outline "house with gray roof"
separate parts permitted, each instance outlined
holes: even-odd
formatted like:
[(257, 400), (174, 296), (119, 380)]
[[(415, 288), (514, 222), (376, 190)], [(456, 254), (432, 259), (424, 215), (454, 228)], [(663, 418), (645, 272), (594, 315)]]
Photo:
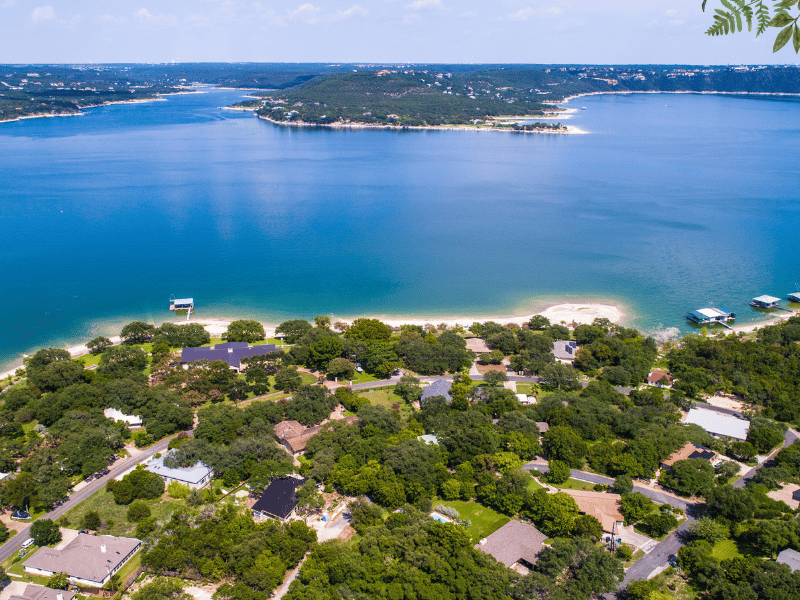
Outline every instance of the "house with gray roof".
[(780, 552), (775, 562), (787, 565), (791, 570), (793, 572), (800, 570), (800, 552), (792, 549), (787, 549)]
[(174, 448), (159, 458), (154, 458), (147, 463), (146, 470), (162, 477), (167, 485), (173, 482), (177, 482), (183, 485), (186, 485), (193, 489), (197, 489), (205, 487), (211, 480), (213, 475), (213, 470), (203, 463), (199, 461), (192, 467), (169, 467), (164, 464), (165, 458), (174, 454)]
[(212, 347), (205, 347), (183, 348), (181, 355), (181, 364), (187, 364), (202, 360), (227, 362), (232, 369), (238, 372), (242, 369), (241, 361), (246, 358), (268, 354), (277, 351), (277, 347), (272, 344), (268, 344), (251, 346), (245, 342), (230, 342), (226, 343), (222, 343)]
[(420, 400), (420, 406), (424, 405), (426, 400), (433, 397), (440, 396), (444, 397), (447, 403), (451, 403), (452, 399), (450, 392), (452, 382), (442, 379), (437, 379), (429, 385), (424, 388)]
[(102, 587), (141, 547), (142, 541), (134, 538), (80, 534), (61, 549), (42, 547), (23, 565), (27, 573), (48, 577), (59, 572), (65, 572), (72, 583), (93, 587)]
[(499, 562), (510, 568), (523, 574), (527, 574), (528, 570), (536, 563), (539, 554), (547, 537), (533, 526), (512, 519), (505, 525), (476, 544), (475, 548), (493, 556)]
[(5, 587), (0, 595), (0, 600), (73, 600), (76, 595), (74, 591), (54, 589), (40, 585), (29, 583), (22, 581), (12, 581)]
[(553, 342), (553, 349), (551, 352), (558, 362), (572, 364), (575, 357), (575, 354), (579, 348), (576, 342), (572, 341), (558, 340)]
[(685, 423), (698, 425), (712, 435), (719, 438), (727, 438), (736, 441), (742, 441), (746, 440), (750, 424), (748, 420), (742, 419), (729, 415), (702, 408), (693, 408), (689, 410)]

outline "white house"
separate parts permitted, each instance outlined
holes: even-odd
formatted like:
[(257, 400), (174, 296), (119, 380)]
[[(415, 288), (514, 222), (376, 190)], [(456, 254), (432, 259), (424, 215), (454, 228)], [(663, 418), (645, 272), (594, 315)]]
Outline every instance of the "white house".
[(686, 424), (694, 424), (700, 426), (713, 436), (721, 438), (727, 438), (738, 441), (742, 441), (746, 440), (750, 424), (748, 420), (740, 419), (733, 416), (702, 408), (695, 408), (690, 409), (686, 420)]
[(135, 415), (127, 415), (114, 408), (105, 408), (103, 413), (106, 418), (124, 422), (130, 427), (140, 427), (144, 424), (141, 416)]
[(199, 461), (192, 467), (168, 467), (164, 465), (164, 459), (175, 451), (171, 450), (159, 458), (155, 458), (147, 463), (146, 470), (161, 476), (164, 480), (166, 485), (175, 482), (188, 486), (193, 489), (197, 489), (205, 487), (211, 480), (213, 475), (213, 470), (203, 463)]

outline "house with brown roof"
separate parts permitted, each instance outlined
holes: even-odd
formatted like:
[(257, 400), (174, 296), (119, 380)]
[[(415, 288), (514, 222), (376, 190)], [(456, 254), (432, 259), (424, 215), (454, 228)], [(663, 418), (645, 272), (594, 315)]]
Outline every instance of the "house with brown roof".
[(603, 531), (610, 533), (615, 532), (615, 525), (617, 530), (624, 524), (624, 518), (619, 509), (620, 495), (611, 493), (586, 490), (574, 490), (566, 489), (562, 491), (572, 496), (581, 512), (587, 515), (595, 517), (601, 524)]
[(475, 548), (489, 554), (507, 567), (524, 574), (536, 563), (539, 554), (547, 537), (533, 526), (512, 519), (505, 525), (476, 544)]
[(710, 461), (712, 465), (716, 462), (718, 457), (717, 453), (709, 449), (693, 443), (688, 442), (675, 452), (668, 458), (662, 461), (663, 467), (670, 467), (679, 461), (697, 458), (704, 459)]
[[(297, 455), (304, 452), (308, 442), (312, 437), (324, 429), (331, 421), (312, 427), (307, 427), (295, 420), (287, 420), (277, 423), (274, 427), (274, 433), (277, 440), (290, 454)], [(348, 424), (356, 423), (359, 420), (357, 416), (350, 416), (340, 420)]]
[[(649, 373), (645, 381), (647, 385), (663, 388), (668, 388), (672, 386), (673, 380), (672, 376), (664, 370), (655, 369)], [(666, 380), (666, 384), (662, 383), (662, 380)]]
[(96, 587), (101, 587), (138, 551), (142, 544), (140, 539), (109, 536), (96, 536), (85, 534), (78, 534), (74, 539), (61, 549), (42, 547), (23, 565), (27, 573), (48, 577), (59, 572), (65, 572), (71, 582), (81, 585)]

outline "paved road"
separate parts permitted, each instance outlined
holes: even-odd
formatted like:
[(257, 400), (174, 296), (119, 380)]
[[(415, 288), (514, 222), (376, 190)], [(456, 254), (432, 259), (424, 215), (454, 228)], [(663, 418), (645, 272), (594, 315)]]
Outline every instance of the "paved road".
[(669, 565), (669, 555), (677, 555), (678, 550), (683, 546), (682, 535), (695, 520), (693, 517), (687, 514), (687, 520), (661, 542), (650, 552), (628, 569), (619, 589), (624, 589), (628, 583), (635, 580), (648, 579), (657, 570), (662, 570)]
[[(691, 503), (666, 493), (646, 487), (634, 485), (634, 491), (642, 494), (657, 502), (675, 507), (686, 511), (693, 506)], [(578, 480), (601, 484), (612, 485), (615, 479), (609, 477), (577, 470), (571, 470), (571, 477)], [(535, 462), (530, 462), (523, 466), (523, 469), (530, 470), (536, 469), (545, 474), (549, 469), (547, 463)]]
[(769, 460), (782, 449), (790, 445), (800, 438), (800, 434), (792, 429), (788, 428), (784, 438), (784, 443), (781, 447), (777, 449), (764, 461), (744, 474), (741, 478), (734, 482), (733, 487), (740, 488), (744, 488), (747, 481), (753, 478), (758, 470), (759, 469), (769, 462)]
[[(69, 497), (68, 501), (41, 517), (54, 520), (59, 517), (96, 492), (104, 487), (108, 481), (136, 465), (139, 462), (167, 449), (172, 436), (149, 447), (135, 457), (130, 457), (116, 462), (110, 469), (109, 474), (94, 480), (78, 491), (72, 493)], [(17, 553), (24, 541), (29, 538), (30, 524), (20, 531), (0, 548), (0, 562)]]

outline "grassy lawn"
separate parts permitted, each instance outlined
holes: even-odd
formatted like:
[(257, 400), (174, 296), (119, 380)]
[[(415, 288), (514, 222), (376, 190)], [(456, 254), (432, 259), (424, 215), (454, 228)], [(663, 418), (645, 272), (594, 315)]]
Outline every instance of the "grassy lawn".
[(716, 544), (712, 550), (712, 556), (721, 561), (727, 559), (737, 558), (756, 555), (751, 550), (744, 545), (739, 545), (735, 540), (727, 539)]
[(478, 543), (482, 538), (486, 537), (510, 521), (510, 517), (501, 514), (489, 508), (483, 506), (473, 501), (434, 501), (434, 505), (441, 504), (455, 509), (459, 512), (461, 520), (471, 520), (471, 525), (466, 529), (469, 535), (473, 544)]
[(397, 402), (400, 406), (400, 414), (405, 420), (411, 413), (411, 409), (402, 398), (394, 394), (394, 386), (360, 392), (357, 395), (367, 398), (373, 406), (382, 406), (388, 410), (392, 410), (392, 405)]
[(590, 491), (594, 489), (594, 483), (582, 481), (575, 479), (570, 478), (566, 482), (553, 486), (562, 489), (585, 490), (590, 490)]
[(372, 375), (365, 372), (360, 373), (356, 372), (352, 380), (353, 385), (358, 384), (372, 382), (377, 381), (381, 380)]
[(538, 483), (535, 479), (531, 478), (527, 487), (528, 491), (533, 492), (537, 491), (539, 489), (543, 489), (543, 487), (545, 487)]
[[(131, 535), (135, 532), (136, 524), (127, 520), (128, 505), (117, 505), (114, 501), (112, 493), (102, 489), (66, 513), (70, 528), (80, 528), (80, 522), (83, 515), (91, 511), (98, 511), (102, 521), (109, 524), (100, 533), (118, 536)], [(167, 521), (175, 510), (182, 505), (183, 501), (172, 499), (165, 494), (160, 498), (153, 500), (144, 500), (153, 515), (160, 521)]]
[[(528, 395), (534, 395), (539, 392), (538, 385), (531, 383), (517, 382), (516, 386), (517, 390), (517, 393), (520, 393)], [(534, 384), (536, 387), (534, 388)]]

